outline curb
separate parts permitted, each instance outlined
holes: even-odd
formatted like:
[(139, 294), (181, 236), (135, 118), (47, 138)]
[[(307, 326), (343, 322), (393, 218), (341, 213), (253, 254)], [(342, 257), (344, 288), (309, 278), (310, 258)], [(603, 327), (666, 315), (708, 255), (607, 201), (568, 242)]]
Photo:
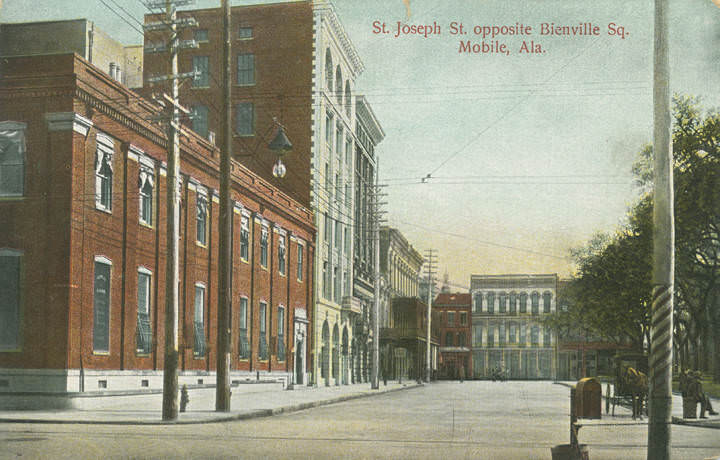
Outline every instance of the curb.
[(376, 393), (371, 390), (367, 392), (350, 394), (327, 399), (295, 404), (269, 409), (261, 409), (248, 412), (230, 415), (223, 415), (201, 420), (175, 420), (171, 421), (155, 420), (140, 420), (136, 421), (122, 420), (118, 421), (106, 420), (83, 420), (61, 419), (56, 420), (44, 419), (27, 419), (13, 418), (9, 419), (0, 417), (0, 423), (17, 424), (57, 424), (68, 425), (72, 424), (79, 425), (115, 425), (126, 426), (130, 425), (145, 426), (192, 425), (199, 424), (220, 423), (266, 417), (290, 413), (362, 398), (382, 395), (395, 392), (422, 387), (425, 384), (413, 384), (398, 388), (394, 388)]

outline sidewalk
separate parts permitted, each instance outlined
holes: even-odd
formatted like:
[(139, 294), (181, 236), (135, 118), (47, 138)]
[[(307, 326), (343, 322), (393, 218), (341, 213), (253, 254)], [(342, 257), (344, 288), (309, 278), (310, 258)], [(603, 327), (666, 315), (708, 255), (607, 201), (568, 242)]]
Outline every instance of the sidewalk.
[(213, 423), (262, 417), (297, 411), (320, 406), (422, 386), (414, 382), (406, 383), (388, 382), (386, 387), (381, 381), (379, 390), (370, 390), (370, 383), (327, 387), (297, 387), (293, 390), (285, 390), (277, 386), (258, 391), (248, 392), (243, 390), (242, 385), (232, 387), (231, 412), (225, 413), (215, 411), (215, 388), (189, 389), (189, 402), (186, 412), (179, 414), (177, 421), (167, 422), (162, 420), (162, 397), (161, 393), (128, 396), (92, 398), (85, 409), (49, 411), (0, 411), (0, 423), (98, 424), (139, 425), (187, 424)]
[[(720, 429), (720, 415), (712, 415), (706, 414), (708, 418), (704, 419), (683, 419), (682, 398), (679, 393), (673, 391), (672, 398), (672, 424)], [(604, 413), (602, 421), (595, 421), (583, 420), (582, 423), (587, 425), (609, 423), (615, 419), (622, 418), (623, 421), (614, 420), (622, 424), (628, 415), (632, 413), (631, 409), (620, 406), (616, 406), (616, 418)], [(720, 401), (713, 398), (711, 400), (713, 407), (716, 411), (720, 411)], [(557, 384), (572, 388), (577, 382), (569, 382), (558, 381)], [(647, 424), (648, 419), (645, 415), (642, 422), (633, 422), (634, 424), (639, 423), (643, 423)], [(603, 384), (603, 401), (605, 398), (605, 384)], [(699, 414), (699, 404), (698, 406), (698, 416)]]

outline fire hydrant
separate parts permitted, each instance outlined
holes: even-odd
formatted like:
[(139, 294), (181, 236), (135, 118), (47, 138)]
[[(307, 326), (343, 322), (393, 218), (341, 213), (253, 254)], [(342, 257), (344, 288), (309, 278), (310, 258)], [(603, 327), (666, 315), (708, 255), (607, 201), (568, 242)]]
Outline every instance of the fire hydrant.
[(187, 385), (184, 384), (181, 389), (180, 408), (180, 412), (185, 412), (186, 410), (187, 405), (189, 402), (189, 397), (188, 392)]

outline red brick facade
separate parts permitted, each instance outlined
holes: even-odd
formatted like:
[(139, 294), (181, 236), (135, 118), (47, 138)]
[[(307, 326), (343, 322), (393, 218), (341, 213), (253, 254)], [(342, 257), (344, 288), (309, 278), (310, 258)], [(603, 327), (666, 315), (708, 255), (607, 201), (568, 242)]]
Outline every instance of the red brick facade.
[(440, 320), (440, 330), (439, 334), (440, 344), (440, 355), (439, 378), (455, 379), (461, 376), (465, 378), (469, 377), (472, 368), (471, 345), (471, 333), (472, 329), (471, 320), (471, 294), (452, 293), (442, 293), (437, 296), (433, 304), (433, 310), (439, 314)]
[[(253, 104), (254, 128), (251, 135), (234, 134), (233, 153), (236, 159), (277, 187), (308, 207), (310, 202), (313, 96), (313, 8), (311, 0), (263, 5), (237, 6), (232, 8), (232, 57), (231, 72), (234, 127), (237, 120), (236, 108), (238, 103), (246, 102)], [(207, 56), (209, 67), (208, 86), (194, 85), (188, 80), (181, 88), (180, 99), (188, 109), (198, 105), (209, 107), (208, 128), (219, 135), (221, 124), (220, 116), (222, 107), (223, 25), (221, 12), (217, 7), (177, 13), (179, 17), (192, 17), (199, 23), (198, 27), (181, 31), (181, 39), (192, 39), (196, 30), (207, 30), (207, 40), (199, 41), (199, 48), (180, 50), (178, 64), (181, 73), (193, 71), (193, 57)], [(286, 133), (294, 148), (283, 160), (287, 167), (287, 176), (280, 181), (272, 176), (272, 168), (277, 156), (267, 146), (275, 132), (274, 118), (286, 128)], [(143, 69), (146, 80), (153, 75), (168, 73), (168, 53), (145, 53)], [(252, 84), (237, 84), (238, 55), (252, 54), (254, 74)], [(162, 34), (148, 31), (145, 38), (146, 45), (162, 41)], [(162, 20), (160, 16), (148, 15), (145, 22), (156, 22)], [(249, 36), (239, 34), (241, 28), (250, 29)]]
[[(19, 347), (12, 351), (0, 351), (0, 375), (0, 380), (8, 380), (5, 391), (70, 390), (83, 389), (83, 375), (92, 374), (111, 382), (115, 371), (161, 371), (163, 367), (166, 219), (166, 136), (160, 124), (150, 121), (160, 110), (113, 80), (76, 54), (5, 59), (0, 85), (0, 120), (27, 123), (24, 189), (23, 197), (0, 199), (0, 247), (22, 252)], [(238, 163), (233, 163), (233, 199), (236, 203), (233, 240), (232, 368), (234, 375), (258, 371), (290, 374), (293, 370), (295, 325), (311, 322), (314, 248), (314, 225), (311, 211)], [(190, 130), (181, 135), (182, 194), (180, 236), (180, 299), (179, 334), (181, 371), (211, 372), (215, 366), (218, 216), (217, 196), (219, 163), (219, 151)], [(95, 259), (111, 262), (109, 293), (109, 347), (100, 351), (94, 348)], [(97, 209), (97, 149), (102, 139), (109, 139), (112, 151), (111, 210)], [(149, 320), (152, 342), (150, 353), (138, 352), (138, 270), (150, 273)], [(278, 359), (277, 346), (266, 360), (258, 360), (259, 302), (267, 302), (267, 343), (276, 343), (281, 323), (286, 359)], [(195, 284), (205, 286), (203, 322), (206, 351), (201, 357), (193, 353)], [(151, 223), (141, 223), (139, 185), (143, 163), (154, 178)], [(246, 360), (239, 357), (239, 297), (248, 297), (248, 325), (251, 354)], [(197, 244), (197, 193), (207, 188), (207, 244)], [(249, 220), (249, 258), (244, 262), (240, 256), (242, 216)], [(267, 269), (260, 264), (262, 226), (269, 232)], [(285, 236), (286, 274), (278, 273), (280, 237)], [(305, 330), (304, 369), (308, 368), (310, 330)], [(298, 276), (298, 246), (303, 252), (302, 280)], [(52, 375), (43, 381), (48, 369), (61, 371)], [(283, 322), (278, 319), (279, 306), (283, 306)], [(80, 384), (70, 378), (78, 372)]]

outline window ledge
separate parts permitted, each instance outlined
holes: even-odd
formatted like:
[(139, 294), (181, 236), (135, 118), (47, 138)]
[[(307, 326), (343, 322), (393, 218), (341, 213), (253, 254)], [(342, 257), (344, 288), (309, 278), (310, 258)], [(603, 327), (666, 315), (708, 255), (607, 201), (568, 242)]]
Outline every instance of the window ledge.
[(242, 259), (241, 257), (241, 262), (247, 264), (251, 263), (249, 261), (249, 259)]
[(154, 226), (153, 225), (143, 221), (139, 221), (139, 225), (142, 227), (148, 228), (149, 229), (154, 230)]
[(252, 83), (236, 83), (232, 86), (237, 87), (253, 87), (257, 85), (256, 81)]
[(210, 89), (210, 86), (191, 86), (190, 90), (205, 90)]
[(5, 195), (1, 195), (0, 193), (0, 201), (22, 201), (26, 199), (27, 198), (23, 195), (9, 195), (11, 194)]
[(98, 211), (108, 214), (112, 215), (112, 210), (104, 207), (100, 207), (96, 205), (95, 208)]
[(205, 244), (203, 244), (203, 243), (196, 240), (196, 246), (199, 247), (206, 249), (209, 247)]
[(242, 134), (234, 132), (233, 134), (233, 138), (245, 138), (254, 137), (255, 135), (255, 133), (247, 134)]
[(12, 348), (4, 349), (0, 348), (0, 353), (21, 353), (23, 349), (19, 348)]
[(93, 351), (92, 354), (96, 356), (110, 356), (110, 352), (108, 351)]

